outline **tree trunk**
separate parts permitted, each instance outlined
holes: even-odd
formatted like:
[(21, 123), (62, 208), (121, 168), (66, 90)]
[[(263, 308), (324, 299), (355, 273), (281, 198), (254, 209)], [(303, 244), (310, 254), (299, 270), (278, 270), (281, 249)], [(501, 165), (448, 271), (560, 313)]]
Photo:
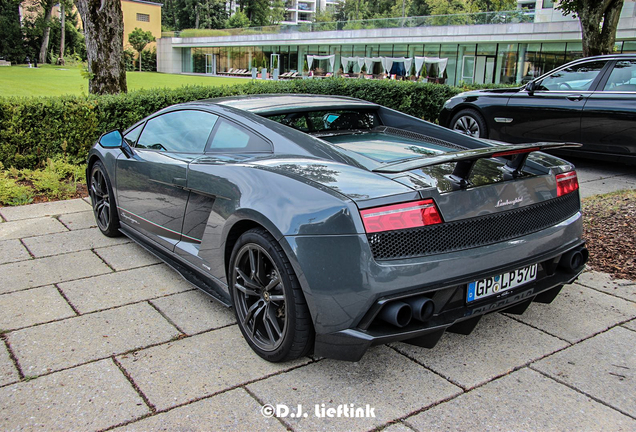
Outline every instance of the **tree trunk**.
[(64, 59), (65, 43), (65, 8), (64, 3), (61, 2), (60, 5), (61, 35), (60, 48), (60, 52), (59, 57), (57, 63), (59, 65), (64, 65), (65, 63)]
[(42, 5), (45, 7), (45, 17), (44, 19), (45, 23), (45, 27), (38, 61), (42, 64), (46, 63), (49, 42), (52, 11), (55, 3), (51, 2), (46, 2)]
[(142, 72), (142, 51), (139, 51), (139, 71)]
[(95, 94), (114, 94), (127, 91), (125, 65), (123, 55), (123, 17), (120, 0), (76, 0), (76, 4), (83, 20), (88, 60), (88, 72), (92, 75), (89, 79), (89, 92)]
[(615, 45), (616, 31), (624, 0), (587, 0), (582, 3), (579, 10), (576, 11), (581, 23), (583, 47), (583, 54), (585, 57), (612, 53)]

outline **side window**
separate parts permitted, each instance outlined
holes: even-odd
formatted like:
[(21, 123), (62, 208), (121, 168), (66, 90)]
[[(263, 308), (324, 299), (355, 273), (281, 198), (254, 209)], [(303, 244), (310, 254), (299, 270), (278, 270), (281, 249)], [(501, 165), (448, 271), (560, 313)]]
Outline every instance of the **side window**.
[(604, 88), (603, 91), (636, 92), (636, 60), (626, 60), (624, 61), (618, 61), (614, 67)]
[(137, 143), (137, 148), (144, 148), (163, 151), (189, 153), (203, 153), (210, 134), (219, 116), (206, 112), (194, 110), (183, 110), (166, 113), (148, 121)]
[(134, 147), (144, 126), (144, 123), (142, 123), (124, 135), (124, 139), (127, 143), (129, 146)]
[(257, 135), (246, 129), (232, 122), (222, 119), (220, 119), (214, 132), (208, 151), (213, 152), (262, 152), (271, 151), (271, 145), (266, 141)]
[(587, 91), (605, 65), (607, 61), (596, 61), (572, 66), (555, 72), (542, 80), (539, 84), (537, 90), (562, 91)]

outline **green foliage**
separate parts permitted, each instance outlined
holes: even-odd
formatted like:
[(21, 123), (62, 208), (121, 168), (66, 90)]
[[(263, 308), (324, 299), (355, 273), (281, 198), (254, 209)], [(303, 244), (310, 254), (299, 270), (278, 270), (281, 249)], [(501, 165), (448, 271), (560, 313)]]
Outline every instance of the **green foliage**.
[(238, 10), (229, 18), (228, 23), (228, 28), (246, 28), (250, 26), (250, 21), (246, 14), (242, 10)]
[(141, 52), (146, 47), (148, 43), (153, 42), (156, 40), (151, 31), (144, 31), (140, 28), (136, 27), (128, 36), (128, 40), (130, 44), (137, 52)]
[(0, 205), (22, 205), (32, 202), (34, 195), (42, 195), (52, 199), (66, 199), (75, 195), (78, 183), (86, 183), (84, 166), (72, 164), (64, 157), (59, 156), (46, 161), (44, 168), (40, 169), (21, 169), (11, 168), (7, 170), (0, 170)]
[[(27, 168), (46, 167), (49, 160), (61, 155), (67, 163), (84, 163), (88, 151), (100, 134), (113, 129), (124, 130), (151, 113), (170, 105), (196, 100), (235, 95), (275, 93), (292, 93), (342, 95), (368, 100), (430, 121), (435, 121), (445, 101), (464, 89), (439, 84), (386, 80), (357, 80), (342, 78), (326, 79), (254, 82), (231, 86), (188, 86), (175, 89), (160, 89), (142, 90), (126, 94), (83, 97), (18, 98), (0, 99), (0, 161), (6, 167)], [(46, 185), (46, 176), (42, 175), (41, 181)]]
[(26, 55), (28, 55), (23, 39), (23, 30), (20, 21), (20, 14), (19, 10), (20, 2), (13, 0), (0, 0), (0, 27), (2, 34), (0, 38), (0, 56), (13, 63), (24, 63)]

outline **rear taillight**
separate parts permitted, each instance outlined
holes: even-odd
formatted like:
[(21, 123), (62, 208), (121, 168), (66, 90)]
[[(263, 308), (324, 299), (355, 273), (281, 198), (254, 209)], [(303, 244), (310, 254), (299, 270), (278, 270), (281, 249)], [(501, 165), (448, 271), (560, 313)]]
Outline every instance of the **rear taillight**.
[(443, 223), (438, 210), (433, 200), (430, 199), (399, 204), (384, 206), (360, 211), (362, 218), (367, 233), (396, 230), (419, 227), (429, 225)]
[(568, 172), (556, 175), (557, 187), (557, 196), (559, 197), (575, 191), (579, 189), (578, 179), (575, 171)]

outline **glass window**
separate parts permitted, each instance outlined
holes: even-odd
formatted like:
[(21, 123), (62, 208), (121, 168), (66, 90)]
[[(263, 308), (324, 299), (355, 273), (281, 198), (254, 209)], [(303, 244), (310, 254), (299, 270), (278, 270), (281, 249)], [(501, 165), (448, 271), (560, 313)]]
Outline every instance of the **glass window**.
[(625, 60), (623, 61), (618, 61), (614, 67), (604, 88), (604, 91), (636, 92), (636, 60)]
[(124, 139), (127, 143), (129, 145), (134, 147), (136, 143), (143, 128), (144, 122), (124, 135)]
[(625, 53), (636, 52), (636, 41), (624, 41), (622, 47), (622, 52)]
[(303, 113), (299, 113), (281, 114), (267, 117), (275, 121), (305, 132), (324, 132), (331, 131), (368, 130), (378, 126), (380, 123), (376, 115), (373, 111), (330, 110), (328, 111), (319, 111)]
[(148, 22), (150, 21), (150, 17), (149, 14), (137, 13), (136, 16), (137, 21), (144, 22)]
[(267, 152), (271, 151), (271, 145), (259, 136), (244, 128), (232, 122), (221, 119), (215, 129), (208, 151), (215, 152)]
[(566, 91), (584, 91), (588, 90), (606, 63), (605, 61), (595, 61), (568, 67), (557, 71), (548, 76), (541, 81), (537, 90)]
[(219, 116), (206, 112), (194, 110), (182, 110), (167, 113), (154, 118), (148, 121), (139, 139), (136, 147), (163, 151), (187, 153), (196, 153), (203, 152), (211, 132)]

